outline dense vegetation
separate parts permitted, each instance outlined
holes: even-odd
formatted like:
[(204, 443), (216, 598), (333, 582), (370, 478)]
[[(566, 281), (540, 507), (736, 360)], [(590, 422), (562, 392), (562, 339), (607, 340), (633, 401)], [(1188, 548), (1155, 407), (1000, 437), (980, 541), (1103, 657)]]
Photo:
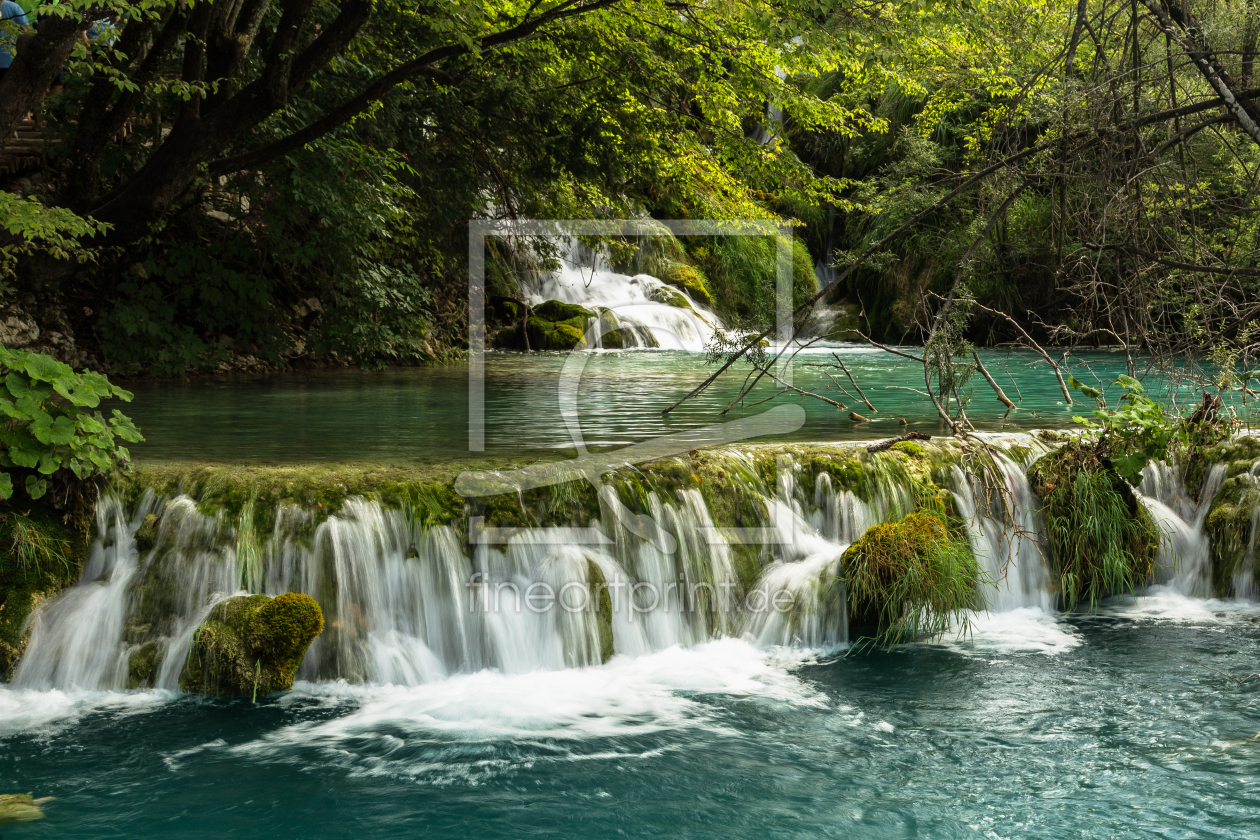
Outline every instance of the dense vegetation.
[[(819, 262), (832, 323), (880, 339), (935, 340), (946, 357), (964, 356), (964, 343), (1020, 339), (1024, 329), (1044, 343), (1125, 343), (1159, 351), (1210, 350), (1246, 360), (1256, 331), (1256, 187), (1260, 164), (1260, 107), (1251, 101), (1258, 20), (1253, 2), (938, 0), (735, 2), (643, 0), (474, 0), (397, 7), (382, 1), (68, 2), (30, 6), (48, 19), (19, 38), (14, 66), (0, 82), (0, 137), (7, 138), (28, 109), (41, 113), (46, 155), (40, 164), (9, 175), (3, 194), (4, 344), (47, 349), (77, 367), (166, 374), (266, 365), (413, 362), (448, 356), (465, 346), (467, 220), (474, 218), (773, 218), (799, 221), (797, 271)], [(758, 328), (767, 316), (768, 249), (735, 241), (680, 241), (666, 254), (640, 254), (635, 243), (604, 243), (626, 263), (647, 261), (705, 288), (730, 320)], [(509, 296), (513, 269), (532, 249), (510, 242), (490, 256)], [(63, 64), (65, 90), (44, 96)]]

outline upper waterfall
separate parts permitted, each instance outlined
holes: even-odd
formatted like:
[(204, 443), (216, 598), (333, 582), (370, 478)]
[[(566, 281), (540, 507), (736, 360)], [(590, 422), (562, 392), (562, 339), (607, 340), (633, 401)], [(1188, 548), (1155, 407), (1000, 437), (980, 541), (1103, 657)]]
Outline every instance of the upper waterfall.
[(579, 305), (598, 313), (611, 313), (613, 319), (604, 325), (606, 329), (615, 326), (638, 338), (636, 347), (696, 351), (702, 351), (711, 339), (715, 330), (724, 328), (721, 320), (704, 304), (656, 277), (646, 274), (626, 275), (613, 270), (604, 255), (591, 252), (576, 244), (563, 257), (557, 270), (522, 280), (522, 291), (531, 306), (550, 300)]

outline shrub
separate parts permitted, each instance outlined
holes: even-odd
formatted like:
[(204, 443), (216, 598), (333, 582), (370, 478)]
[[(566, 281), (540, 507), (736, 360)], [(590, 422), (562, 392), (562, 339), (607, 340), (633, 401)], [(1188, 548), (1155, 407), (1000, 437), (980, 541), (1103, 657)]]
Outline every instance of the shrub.
[(1042, 501), (1051, 552), (1051, 565), (1058, 577), (1063, 609), (1072, 610), (1083, 600), (1093, 609), (1103, 597), (1135, 590), (1151, 576), (1162, 534), (1146, 509), (1140, 504), (1128, 484), (1095, 448), (1072, 442), (1036, 461), (1029, 471), (1030, 486)]
[(929, 513), (915, 512), (896, 522), (882, 523), (871, 527), (845, 551), (840, 563), (841, 579), (846, 587), (850, 626), (878, 626), (882, 640), (890, 645), (907, 638), (938, 637), (949, 628), (952, 616), (976, 606), (976, 587), (981, 571), (967, 541), (950, 531), (942, 519)]
[(0, 372), (4, 373), (4, 388), (0, 390), (0, 411), (9, 418), (0, 429), (0, 499), (9, 499), (14, 491), (14, 477), (24, 478), (23, 486), (30, 499), (40, 499), (48, 491), (50, 478), (88, 480), (130, 460), (129, 451), (116, 441), (116, 437), (132, 443), (144, 440), (130, 419), (115, 409), (108, 420), (96, 409), (104, 399), (115, 397), (130, 402), (133, 394), (111, 384), (103, 375), (87, 371), (77, 374), (68, 366), (43, 354), (0, 348)]

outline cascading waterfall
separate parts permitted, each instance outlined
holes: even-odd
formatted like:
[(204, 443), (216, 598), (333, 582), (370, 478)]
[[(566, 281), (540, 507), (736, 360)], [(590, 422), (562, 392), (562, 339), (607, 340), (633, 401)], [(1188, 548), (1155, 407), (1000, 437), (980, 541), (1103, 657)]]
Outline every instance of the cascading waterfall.
[[(311, 512), (284, 504), (271, 513), (270, 536), (257, 537), (252, 501), (237, 518), (205, 514), (188, 495), (161, 499), (148, 492), (130, 510), (109, 494), (98, 504), (95, 542), (80, 581), (32, 615), (30, 643), (14, 675), (15, 686), (39, 689), (125, 689), (133, 684), (137, 656), (157, 661), (150, 685), (175, 690), (196, 629), (215, 605), (236, 593), (305, 592), (320, 601), (327, 627), (307, 653), (298, 676), (303, 679), (414, 685), (487, 669), (511, 674), (599, 665), (608, 654), (634, 657), (676, 646), (691, 647), (724, 636), (741, 636), (761, 647), (837, 648), (848, 640), (839, 559), (866, 528), (913, 510), (912, 487), (904, 472), (868, 470), (860, 497), (825, 471), (809, 478), (788, 449), (779, 456), (775, 487), (764, 487), (751, 460), (731, 449), (726, 477), (758, 503), (760, 527), (719, 528), (703, 493), (688, 483), (631, 492), (626, 484), (603, 483), (591, 529), (522, 529), (495, 543), (467, 539), (452, 525), (427, 525), (410, 513), (354, 496), (321, 522)], [(1046, 447), (1029, 437), (1016, 446), (991, 440), (987, 469), (971, 469), (963, 459), (944, 469), (956, 514), (967, 522), (972, 547), (992, 581), (980, 594), (989, 613), (1031, 608), (1053, 612), (1055, 583), (1047, 565), (1044, 529), (1025, 469)], [(1173, 467), (1153, 465), (1145, 472), (1140, 496), (1165, 532), (1157, 580), (1196, 598), (1210, 594), (1210, 548), (1203, 529), (1207, 508), (1220, 487), (1224, 467), (1209, 468), (1199, 500), (1188, 498)], [(150, 514), (161, 516), (149, 549), (138, 551), (136, 533)], [(1254, 557), (1258, 512), (1253, 512), (1247, 571)], [(1249, 575), (1236, 581), (1238, 595), (1255, 594)], [(626, 527), (627, 510), (647, 511)]]
[(1164, 536), (1157, 559), (1157, 582), (1167, 583), (1178, 592), (1193, 597), (1207, 597), (1211, 594), (1210, 571), (1210, 545), (1203, 528), (1212, 499), (1220, 489), (1226, 467), (1220, 464), (1210, 467), (1197, 501), (1187, 496), (1175, 466), (1162, 463), (1151, 463), (1143, 471), (1143, 477), (1138, 489), (1139, 497), (1151, 514)]
[(602, 255), (586, 253), (579, 244), (562, 260), (560, 269), (526, 281), (522, 290), (532, 306), (550, 299), (578, 305), (599, 313), (605, 329), (618, 329), (636, 347), (696, 351), (702, 351), (723, 323), (710, 309), (649, 274), (625, 275), (612, 270)]

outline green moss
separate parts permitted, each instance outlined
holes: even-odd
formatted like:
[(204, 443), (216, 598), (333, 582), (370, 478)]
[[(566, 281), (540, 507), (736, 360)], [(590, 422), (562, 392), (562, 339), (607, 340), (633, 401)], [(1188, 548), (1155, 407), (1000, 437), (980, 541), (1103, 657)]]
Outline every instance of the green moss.
[(7, 825), (38, 820), (44, 818), (44, 812), (40, 806), (45, 800), (34, 800), (30, 794), (6, 794), (0, 796), (0, 825)]
[(905, 454), (915, 458), (920, 459), (925, 456), (926, 451), (923, 445), (914, 441), (902, 441), (892, 445), (891, 450)]
[(607, 662), (614, 654), (614, 643), (612, 622), (613, 616), (612, 602), (605, 577), (597, 564), (588, 560), (588, 580), (598, 628), (601, 662)]
[(233, 597), (216, 606), (195, 634), (192, 648), (179, 681), (181, 690), (195, 693), (257, 696), (290, 689), (298, 667), (309, 645), (325, 627), (322, 612), (315, 600), (304, 594), (286, 593), (273, 599), (262, 595)]
[(954, 616), (977, 606), (976, 585), (982, 574), (966, 538), (951, 531), (942, 518), (925, 513), (909, 513), (901, 521), (872, 526), (842, 554), (840, 571), (846, 593), (850, 627), (879, 627), (879, 638), (890, 644), (905, 639), (939, 636), (948, 628)]
[(158, 526), (160, 519), (156, 514), (148, 514), (135, 535), (135, 540), (138, 550), (142, 553), (152, 550), (156, 542), (158, 531)]
[(1058, 577), (1060, 596), (1064, 609), (1071, 610), (1084, 601), (1092, 610), (1104, 597), (1133, 591), (1151, 577), (1161, 537), (1159, 528), (1125, 482), (1101, 462), (1091, 448), (1071, 442), (1037, 460), (1029, 470), (1030, 485), (1042, 502), (1050, 548), (1050, 565)]
[(1195, 457), (1188, 459), (1184, 481), (1184, 485), (1190, 497), (1197, 499), (1202, 489), (1203, 483), (1211, 466), (1224, 463), (1228, 465), (1225, 477), (1226, 481), (1243, 473), (1248, 472), (1253, 464), (1260, 460), (1260, 439), (1250, 435), (1237, 437), (1206, 448)]
[(157, 641), (151, 641), (140, 645), (131, 651), (128, 661), (128, 672), (127, 689), (133, 689), (151, 688), (155, 685), (160, 663), (160, 654)]
[(594, 317), (594, 313), (580, 305), (565, 303), (553, 300), (548, 300), (532, 308), (534, 317), (553, 322), (561, 322), (576, 319), (587, 319)]
[(25, 622), (34, 608), (76, 580), (88, 556), (89, 534), (72, 514), (68, 523), (66, 514), (40, 504), (28, 502), (29, 510), (22, 512), (12, 509), (0, 511), (0, 678), (8, 678), (26, 646)]
[[(1211, 551), (1213, 593), (1218, 597), (1234, 596), (1234, 582), (1252, 550), (1253, 526), (1257, 508), (1260, 508), (1260, 486), (1249, 473), (1240, 471), (1233, 476), (1225, 479), (1219, 491), (1212, 501), (1205, 522), (1205, 531), (1208, 537)], [(1253, 579), (1260, 579), (1254, 566), (1250, 569)]]
[(712, 306), (713, 300), (705, 277), (701, 270), (694, 266), (681, 262), (671, 262), (667, 266), (660, 279), (666, 283), (687, 293), (691, 299), (703, 303), (708, 306)]

